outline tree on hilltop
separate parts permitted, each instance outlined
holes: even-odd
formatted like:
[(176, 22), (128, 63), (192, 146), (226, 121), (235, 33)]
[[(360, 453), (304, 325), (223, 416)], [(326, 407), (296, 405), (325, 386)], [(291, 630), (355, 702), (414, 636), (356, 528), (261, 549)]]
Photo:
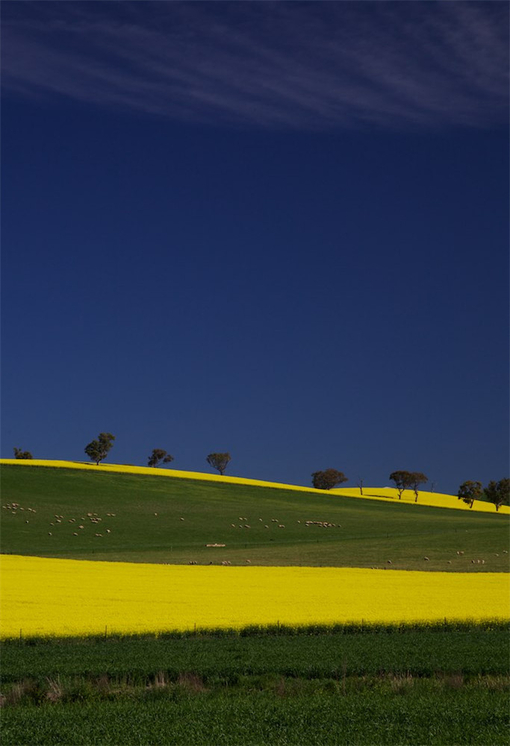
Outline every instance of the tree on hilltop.
[(399, 500), (401, 499), (403, 491), (412, 487), (412, 473), (408, 471), (402, 470), (398, 470), (391, 473), (389, 479), (394, 482), (398, 491), (399, 495)]
[(87, 445), (84, 450), (91, 461), (95, 461), (97, 465), (106, 458), (113, 445), (113, 441), (115, 440), (115, 436), (109, 433), (100, 433), (98, 439), (94, 440)]
[(29, 459), (33, 459), (32, 453), (28, 451), (22, 451), (21, 449), (14, 447), (13, 450), (15, 459), (23, 459), (27, 460)]
[(346, 482), (348, 479), (342, 472), (332, 468), (330, 468), (325, 470), (312, 473), (312, 484), (315, 489), (329, 490), (344, 482)]
[(497, 482), (495, 481), (490, 481), (487, 487), (485, 488), (484, 493), (487, 500), (495, 505), (496, 510), (497, 512), (502, 505), (508, 505), (510, 500), (510, 479), (506, 478)]
[(463, 500), (472, 509), (475, 499), (479, 499), (482, 497), (483, 493), (482, 483), (478, 481), (474, 481), (468, 480), (460, 485), (457, 495), (459, 500)]
[(223, 475), (225, 471), (227, 466), (231, 459), (230, 453), (226, 452), (227, 453), (212, 453), (207, 456), (206, 460), (209, 465), (218, 470), (221, 475)]
[(410, 480), (410, 485), (414, 491), (415, 495), (415, 502), (419, 501), (418, 500), (418, 489), (420, 485), (428, 482), (428, 477), (420, 472), (410, 472), (411, 479)]
[(153, 449), (152, 453), (148, 459), (148, 466), (152, 467), (156, 467), (160, 462), (164, 463), (169, 463), (173, 461), (174, 457), (162, 449)]

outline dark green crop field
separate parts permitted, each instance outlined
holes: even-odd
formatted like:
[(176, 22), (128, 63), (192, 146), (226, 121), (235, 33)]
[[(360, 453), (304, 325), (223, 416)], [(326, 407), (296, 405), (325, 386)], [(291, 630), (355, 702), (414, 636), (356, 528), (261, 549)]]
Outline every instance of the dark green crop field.
[[(362, 567), (390, 567), (394, 569), (494, 572), (507, 572), (510, 539), (508, 515), (461, 511), (406, 504), (248, 486), (115, 473), (100, 473), (48, 467), (19, 468), (14, 465), (2, 465), (2, 506), (2, 527), (2, 552), (47, 557), (122, 561), (208, 564), (228, 560), (235, 564), (286, 565)], [(226, 544), (219, 550), (205, 544)]]
[(393, 629), (290, 635), (283, 634), (204, 636), (35, 641), (3, 644), (2, 697), (3, 702), (2, 733), (4, 746), (107, 745), (246, 746), (355, 744), (376, 746), (507, 745), (509, 666), (507, 651), (508, 629), (501, 623), (484, 629), (480, 627)]
[(276, 675), (314, 679), (385, 674), (431, 677), (439, 673), (451, 675), (459, 673), (466, 677), (509, 675), (510, 671), (508, 648), (509, 623), (495, 622), (476, 625), (469, 623), (406, 625), (378, 625), (362, 629), (351, 626), (340, 626), (336, 629), (320, 628), (283, 628), (279, 631), (246, 631), (240, 634), (230, 631), (211, 633), (174, 633), (159, 635), (79, 638), (12, 640), (1, 643), (2, 661), (0, 684), (4, 687), (22, 679), (32, 678), (43, 684), (49, 678), (105, 675), (137, 685), (147, 684), (160, 671), (171, 682), (184, 672), (193, 672), (208, 683), (220, 681), (233, 687), (241, 676), (257, 676)]

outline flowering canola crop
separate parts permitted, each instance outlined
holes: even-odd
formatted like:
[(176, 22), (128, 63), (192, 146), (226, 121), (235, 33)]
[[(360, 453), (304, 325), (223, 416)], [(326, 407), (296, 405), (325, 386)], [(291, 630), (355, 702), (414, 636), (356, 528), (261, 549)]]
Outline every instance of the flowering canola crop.
[(435, 573), (338, 568), (179, 566), (81, 561), (5, 555), (1, 558), (2, 602), (0, 637), (45, 635), (83, 635), (107, 632), (131, 633), (225, 627), (238, 628), (249, 625), (335, 623), (352, 621), (389, 622), (509, 618), (508, 575), (500, 573)]
[[(45, 467), (90, 470), (105, 472), (137, 474), (141, 475), (162, 476), (169, 478), (178, 478), (273, 488), (324, 494), (324, 490), (320, 490), (308, 487), (278, 483), (240, 477), (148, 467), (126, 465), (106, 464), (97, 465), (92, 463), (55, 460), (37, 460), (0, 459), (0, 464), (5, 464), (28, 467)], [(382, 500), (388, 503), (400, 504), (405, 503), (415, 504), (415, 496), (412, 490), (405, 491), (399, 501), (397, 490), (389, 487), (379, 488), (364, 487), (362, 496), (358, 488), (341, 488), (329, 490), (327, 494), (331, 496), (337, 495), (359, 499)], [(457, 497), (441, 493), (433, 493), (420, 490), (418, 504), (435, 507), (495, 513), (495, 506), (484, 501), (475, 501), (472, 509)], [(499, 514), (510, 514), (510, 506), (502, 506), (499, 510)]]

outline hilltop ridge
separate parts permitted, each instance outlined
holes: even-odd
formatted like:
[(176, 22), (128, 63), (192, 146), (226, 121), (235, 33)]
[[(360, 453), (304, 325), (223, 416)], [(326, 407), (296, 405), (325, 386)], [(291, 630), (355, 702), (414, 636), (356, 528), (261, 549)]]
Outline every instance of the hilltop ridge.
[[(41, 467), (86, 470), (107, 473), (120, 473), (214, 482), (228, 484), (234, 484), (319, 494), (336, 495), (355, 498), (407, 504), (416, 504), (439, 508), (454, 509), (472, 512), (481, 512), (496, 513), (495, 506), (484, 501), (476, 501), (472, 509), (454, 495), (431, 492), (424, 490), (419, 491), (418, 503), (415, 502), (415, 496), (413, 490), (406, 490), (399, 501), (397, 489), (389, 487), (363, 487), (362, 495), (358, 487), (343, 487), (325, 491), (310, 487), (235, 476), (178, 470), (165, 468), (103, 463), (99, 465), (88, 462), (34, 459), (27, 460), (17, 459), (0, 459), (0, 464), (28, 467)], [(498, 514), (510, 514), (510, 506), (501, 506)]]

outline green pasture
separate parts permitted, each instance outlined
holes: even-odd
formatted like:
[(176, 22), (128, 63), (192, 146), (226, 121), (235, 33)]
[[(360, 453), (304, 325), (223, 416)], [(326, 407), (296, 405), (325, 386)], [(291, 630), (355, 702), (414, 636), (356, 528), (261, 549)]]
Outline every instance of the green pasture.
[[(15, 465), (1, 465), (2, 506), (18, 503), (18, 508), (2, 507), (2, 552), (45, 557), (137, 562), (216, 564), (226, 560), (234, 564), (329, 566), (448, 571), (508, 572), (509, 516), (437, 508), (332, 495), (192, 480), (44, 467), (20, 468)], [(335, 526), (306, 525), (306, 521), (327, 522)], [(226, 544), (222, 547), (207, 548), (206, 544)]]

